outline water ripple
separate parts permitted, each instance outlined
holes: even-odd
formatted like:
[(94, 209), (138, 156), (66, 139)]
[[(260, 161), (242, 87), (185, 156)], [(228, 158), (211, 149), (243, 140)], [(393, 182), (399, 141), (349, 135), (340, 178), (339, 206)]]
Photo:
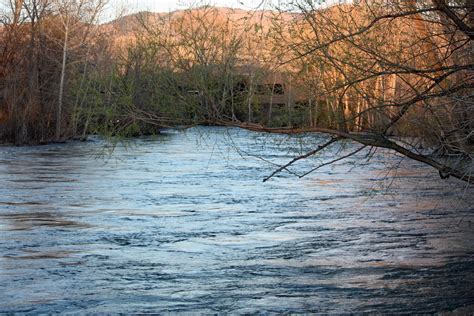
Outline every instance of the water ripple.
[[(360, 156), (320, 170), (300, 180), (285, 172), (265, 183), (261, 180), (276, 168), (254, 157), (242, 156), (242, 152), (250, 152), (277, 163), (287, 162), (295, 155), (325, 140), (321, 135), (288, 136), (252, 133), (236, 129), (201, 127), (184, 132), (170, 131), (161, 136), (131, 140), (124, 146), (119, 144), (112, 155), (105, 154), (102, 140), (33, 147), (0, 147), (0, 313), (111, 313), (195, 312), (202, 313), (430, 313), (456, 310), (465, 311), (474, 305), (474, 192), (457, 181), (443, 181), (431, 168), (379, 151), (367, 164), (362, 151)], [(301, 173), (312, 168), (323, 159), (333, 159), (336, 150), (329, 150), (320, 157), (306, 160), (293, 166), (293, 171)], [(398, 171), (390, 168), (400, 163)]]

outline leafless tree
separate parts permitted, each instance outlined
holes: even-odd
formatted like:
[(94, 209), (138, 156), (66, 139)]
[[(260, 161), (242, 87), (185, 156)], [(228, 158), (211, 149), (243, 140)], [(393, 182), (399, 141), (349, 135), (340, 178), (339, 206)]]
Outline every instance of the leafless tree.
[[(91, 57), (88, 53), (90, 47), (94, 45), (93, 40), (98, 15), (105, 4), (105, 0), (11, 0), (2, 12), (2, 26), (3, 30), (0, 42), (3, 57), (0, 63), (0, 89), (4, 92), (1, 102), (3, 119), (0, 137), (19, 144), (60, 140), (63, 126), (69, 124), (70, 118), (64, 119), (68, 65), (85, 63)], [(70, 72), (71, 79), (79, 76), (77, 72), (82, 67), (77, 67)]]
[(279, 8), (282, 13), (299, 11), (289, 23), (279, 26), (276, 38), (279, 45), (284, 45), (288, 49), (279, 55), (281, 62), (280, 67), (290, 69), (298, 76), (304, 73), (304, 79), (313, 84), (314, 95), (326, 105), (334, 116), (326, 125), (304, 128), (267, 128), (263, 126), (245, 127), (256, 130), (280, 133), (320, 132), (334, 135), (333, 139), (301, 157), (297, 157), (277, 170), (274, 174), (286, 169), (294, 162), (319, 152), (343, 139), (350, 139), (369, 147), (387, 148), (412, 159), (425, 163), (437, 169), (443, 179), (452, 176), (472, 184), (474, 136), (473, 132), (474, 122), (474, 62), (473, 57), (474, 1), (357, 1), (329, 6), (322, 6), (314, 1), (306, 0), (297, 0)]

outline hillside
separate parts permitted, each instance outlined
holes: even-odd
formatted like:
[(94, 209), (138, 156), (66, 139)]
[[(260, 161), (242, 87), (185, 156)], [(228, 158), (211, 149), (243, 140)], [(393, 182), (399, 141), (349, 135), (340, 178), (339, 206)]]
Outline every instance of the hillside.
[(231, 24), (234, 31), (241, 32), (245, 32), (250, 29), (254, 30), (258, 28), (260, 33), (268, 32), (272, 26), (273, 20), (278, 19), (284, 22), (289, 22), (298, 15), (288, 13), (280, 14), (267, 10), (251, 11), (222, 7), (203, 7), (201, 8), (179, 10), (167, 13), (153, 12), (146, 11), (128, 15), (118, 18), (110, 22), (100, 25), (100, 31), (110, 34), (116, 43), (123, 45), (134, 41), (138, 33), (142, 30), (144, 25), (148, 28), (153, 29), (156, 25), (170, 24), (175, 24), (179, 21), (189, 23), (193, 19), (203, 19), (210, 23), (216, 20), (223, 22), (226, 21)]

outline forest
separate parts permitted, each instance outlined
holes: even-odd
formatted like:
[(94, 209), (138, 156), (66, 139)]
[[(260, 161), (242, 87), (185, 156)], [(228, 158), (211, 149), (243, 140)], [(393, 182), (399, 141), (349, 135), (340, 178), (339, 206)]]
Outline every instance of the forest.
[(454, 177), (472, 184), (474, 141), (474, 0), (449, 1), (445, 0), (407, 1), (366, 0), (328, 4), (307, 0), (297, 0), (275, 7), (261, 7), (248, 11), (203, 5), (167, 13), (144, 12), (120, 17), (107, 23), (101, 22), (100, 15), (106, 4), (106, 0), (8, 0), (1, 9), (0, 21), (0, 143), (27, 145), (81, 139), (96, 134), (109, 138), (156, 134), (163, 128), (208, 125), (236, 126), (249, 130), (288, 134), (318, 132), (331, 135), (330, 140), (276, 170), (280, 172), (296, 161), (316, 154), (328, 147), (347, 139), (355, 141), (361, 146), (353, 152), (335, 159), (343, 159), (365, 148), (386, 148), (437, 169), (442, 178)]

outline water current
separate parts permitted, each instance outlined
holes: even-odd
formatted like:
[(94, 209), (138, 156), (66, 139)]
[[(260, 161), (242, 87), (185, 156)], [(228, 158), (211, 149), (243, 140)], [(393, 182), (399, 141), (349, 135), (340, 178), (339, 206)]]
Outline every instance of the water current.
[[(158, 136), (126, 140), (117, 144), (113, 150), (102, 140), (31, 147), (0, 147), (0, 312), (52, 313), (57, 312), (102, 313), (198, 312), (205, 313), (301, 312), (330, 313), (359, 312), (402, 313), (450, 311), (474, 304), (474, 189), (455, 179), (443, 180), (430, 167), (380, 151), (362, 151), (355, 156), (333, 165), (323, 167), (302, 178), (285, 171), (266, 182), (261, 181), (283, 163), (325, 141), (322, 135), (285, 136), (254, 133), (233, 128), (199, 127), (184, 131), (169, 130)], [(357, 146), (348, 142), (344, 148), (334, 147), (320, 155), (297, 163), (290, 170), (298, 175)]]

